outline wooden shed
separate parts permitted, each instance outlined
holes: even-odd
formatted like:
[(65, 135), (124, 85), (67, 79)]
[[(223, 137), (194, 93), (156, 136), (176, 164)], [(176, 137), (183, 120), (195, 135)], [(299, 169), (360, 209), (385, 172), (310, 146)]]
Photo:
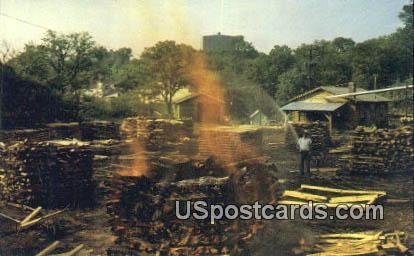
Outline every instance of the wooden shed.
[(373, 94), (367, 94), (354, 96), (334, 98), (330, 99), (326, 97), (330, 96), (339, 95), (352, 92), (362, 92), (367, 90), (360, 88), (357, 89), (353, 83), (349, 83), (348, 87), (344, 86), (321, 86), (297, 96), (289, 101), (289, 103), (280, 108), (287, 113), (291, 121), (295, 123), (318, 121), (324, 121), (328, 123), (330, 130), (335, 129), (339, 130), (346, 129), (351, 129), (359, 125), (370, 126), (374, 125), (380, 127), (387, 126), (388, 103), (390, 100), (381, 96)]
[(185, 93), (173, 99), (173, 110), (174, 118), (182, 120), (191, 120), (195, 122), (218, 123), (222, 123), (224, 120), (224, 102), (209, 95), (188, 91), (188, 93)]

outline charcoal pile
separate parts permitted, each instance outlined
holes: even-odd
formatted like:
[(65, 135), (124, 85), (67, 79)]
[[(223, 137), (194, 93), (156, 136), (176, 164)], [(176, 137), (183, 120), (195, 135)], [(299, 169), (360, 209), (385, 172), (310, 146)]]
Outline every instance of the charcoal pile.
[(119, 126), (117, 123), (108, 121), (93, 121), (89, 122), (84, 122), (80, 124), (81, 134), (81, 139), (89, 141), (90, 140), (99, 140), (116, 139), (120, 139), (120, 135)]
[(351, 154), (343, 157), (341, 161), (341, 168), (355, 172), (363, 172), (378, 173), (395, 172), (405, 170), (414, 165), (413, 132), (414, 130), (412, 126), (403, 126), (396, 129), (383, 129), (371, 128), (359, 126), (355, 130), (352, 135), (352, 143)]
[(146, 149), (152, 151), (172, 149), (191, 140), (192, 130), (191, 126), (180, 121), (161, 119), (148, 119), (140, 117), (135, 118), (126, 118), (121, 125), (121, 131), (124, 137), (128, 139), (136, 139), (145, 146)]
[(321, 122), (314, 122), (312, 123), (297, 123), (288, 125), (286, 132), (286, 137), (285, 141), (288, 148), (292, 150), (297, 150), (296, 147), (297, 139), (302, 135), (305, 130), (307, 130), (312, 140), (311, 148), (312, 158), (313, 165), (319, 166), (322, 162), (323, 163), (325, 158), (328, 153), (331, 142), (328, 128), (326, 124)]
[[(249, 255), (247, 242), (257, 230), (258, 224), (251, 220), (218, 220), (213, 226), (209, 219), (203, 220), (196, 220), (192, 218), (181, 220), (176, 217), (175, 202), (181, 200), (181, 215), (185, 214), (185, 201), (189, 200), (193, 202), (201, 200), (211, 204), (227, 205), (240, 203), (238, 193), (247, 188), (251, 194), (260, 195), (256, 191), (260, 186), (252, 184), (259, 176), (268, 183), (261, 184), (264, 193), (264, 187), (271, 183), (275, 184), (276, 180), (270, 175), (266, 175), (264, 170), (260, 170), (262, 174), (253, 171), (253, 166), (243, 168), (240, 174), (221, 177), (205, 176), (171, 182), (145, 177), (118, 176), (114, 177), (113, 190), (113, 200), (107, 203), (107, 209), (110, 216), (110, 223), (113, 231), (118, 238), (116, 248), (110, 249), (110, 255), (121, 255), (114, 252), (126, 251), (119, 248), (126, 248), (135, 252), (139, 255), (155, 255), (158, 251), (162, 255)], [(272, 188), (265, 193), (271, 194)]]
[(79, 142), (75, 143), (68, 141), (49, 141), (36, 143), (22, 142), (0, 148), (0, 193), (1, 199), (22, 204), (34, 206), (41, 206), (45, 208), (51, 208), (71, 206), (74, 207), (86, 207), (91, 205), (94, 200), (94, 183), (92, 177), (92, 153), (86, 146)]

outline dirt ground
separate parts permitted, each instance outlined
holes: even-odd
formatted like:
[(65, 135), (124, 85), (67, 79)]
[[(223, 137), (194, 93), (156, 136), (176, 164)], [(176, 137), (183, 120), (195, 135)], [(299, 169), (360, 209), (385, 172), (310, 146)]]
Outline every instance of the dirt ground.
[[(330, 172), (313, 171), (311, 175), (301, 176), (297, 169), (297, 155), (282, 148), (271, 150), (265, 153), (271, 156), (278, 169), (275, 174), (279, 179), (281, 190), (298, 188), (302, 184), (319, 185), (347, 189), (363, 189), (382, 190), (387, 192), (388, 198), (395, 199), (408, 199), (410, 203), (384, 204), (384, 210), (385, 216), (384, 220), (358, 221), (347, 220), (343, 221), (316, 221), (294, 220), (285, 221), (277, 220), (267, 221), (264, 227), (248, 245), (251, 255), (304, 255), (299, 247), (299, 243), (310, 247), (316, 235), (327, 233), (352, 232), (375, 230), (389, 231), (398, 230), (406, 232), (409, 236), (405, 244), (412, 251), (414, 250), (413, 197), (414, 191), (413, 172), (401, 174), (384, 176), (369, 176), (341, 174)], [(93, 255), (106, 255), (107, 248), (115, 245), (116, 238), (111, 231), (105, 205), (100, 205), (94, 209), (70, 211), (64, 214), (61, 221), (65, 229), (55, 238), (62, 242), (63, 248), (69, 250), (82, 243), (88, 248), (93, 250)], [(28, 242), (22, 239), (21, 243)]]

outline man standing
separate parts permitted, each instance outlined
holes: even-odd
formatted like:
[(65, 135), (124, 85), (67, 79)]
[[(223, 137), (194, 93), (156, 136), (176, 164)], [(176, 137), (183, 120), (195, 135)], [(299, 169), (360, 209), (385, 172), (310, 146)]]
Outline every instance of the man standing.
[(312, 141), (310, 137), (309, 136), (308, 131), (305, 130), (301, 137), (299, 138), (297, 143), (299, 148), (300, 154), (300, 169), (302, 176), (304, 173), (306, 167), (307, 174), (308, 173), (310, 173), (310, 148)]

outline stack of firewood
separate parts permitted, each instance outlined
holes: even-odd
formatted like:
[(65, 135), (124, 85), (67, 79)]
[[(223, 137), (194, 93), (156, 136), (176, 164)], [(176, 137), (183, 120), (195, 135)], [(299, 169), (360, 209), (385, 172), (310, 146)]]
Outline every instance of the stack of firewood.
[(308, 131), (310, 138), (311, 136), (312, 142), (311, 146), (312, 160), (317, 164), (322, 164), (328, 152), (328, 148), (330, 144), (330, 137), (328, 128), (326, 124), (321, 122), (314, 122), (312, 123), (301, 123), (291, 124), (287, 125), (286, 130), (286, 137), (285, 142), (288, 147), (292, 150), (296, 150), (297, 141), (298, 137), (302, 136), (305, 130)]
[(115, 139), (119, 139), (120, 137), (119, 125), (117, 123), (108, 121), (93, 121), (91, 122), (84, 122), (80, 124), (80, 127), (82, 136), (82, 140), (98, 140)]
[(75, 122), (71, 122), (73, 123), (50, 123), (46, 125), (48, 127), (51, 139), (64, 139), (73, 138), (80, 139), (81, 137), (81, 131), (79, 125), (79, 123)]
[(28, 129), (18, 130), (0, 131), (0, 141), (5, 142), (9, 142), (25, 140), (34, 141), (42, 141), (50, 139), (49, 130), (44, 128), (40, 128), (38, 129)]
[(396, 129), (382, 129), (362, 127), (357, 127), (353, 133), (352, 138), (352, 144), (351, 155), (345, 156), (342, 160), (342, 168), (357, 172), (361, 172), (366, 171), (376, 173), (393, 172), (405, 170), (414, 164), (413, 135), (413, 126), (404, 126)]
[(128, 139), (136, 139), (145, 146), (146, 149), (152, 151), (170, 149), (189, 140), (192, 133), (192, 128), (180, 121), (161, 119), (148, 119), (140, 117), (136, 118), (128, 118), (124, 120), (121, 126), (121, 133)]
[[(248, 202), (253, 204), (261, 194), (268, 196), (274, 191), (270, 184), (275, 185), (276, 181), (266, 170), (254, 171), (253, 166), (243, 167), (240, 173), (222, 177), (207, 176), (171, 182), (146, 177), (116, 176), (113, 181), (113, 199), (107, 203), (107, 207), (113, 232), (118, 236), (117, 245), (132, 249), (140, 253), (174, 255), (244, 255), (248, 253), (244, 243), (253, 237), (259, 226), (254, 220), (219, 220), (212, 225), (209, 218), (202, 220), (196, 220), (191, 217), (187, 220), (181, 220), (176, 217), (175, 201), (181, 201), (181, 215), (185, 214), (185, 201), (195, 202), (201, 200), (211, 204), (227, 205), (240, 203), (239, 198), (246, 198), (239, 193), (251, 194), (252, 200)], [(256, 182), (259, 178), (263, 183)], [(269, 202), (271, 198), (263, 201)], [(265, 193), (265, 186), (268, 190)]]
[(50, 141), (34, 143), (21, 142), (8, 146), (2, 147), (0, 151), (0, 195), (2, 199), (9, 201), (21, 203), (28, 205), (38, 205), (49, 208), (70, 206), (77, 207), (83, 207), (91, 205), (94, 200), (94, 183), (92, 179), (92, 153), (84, 144), (65, 141)]

